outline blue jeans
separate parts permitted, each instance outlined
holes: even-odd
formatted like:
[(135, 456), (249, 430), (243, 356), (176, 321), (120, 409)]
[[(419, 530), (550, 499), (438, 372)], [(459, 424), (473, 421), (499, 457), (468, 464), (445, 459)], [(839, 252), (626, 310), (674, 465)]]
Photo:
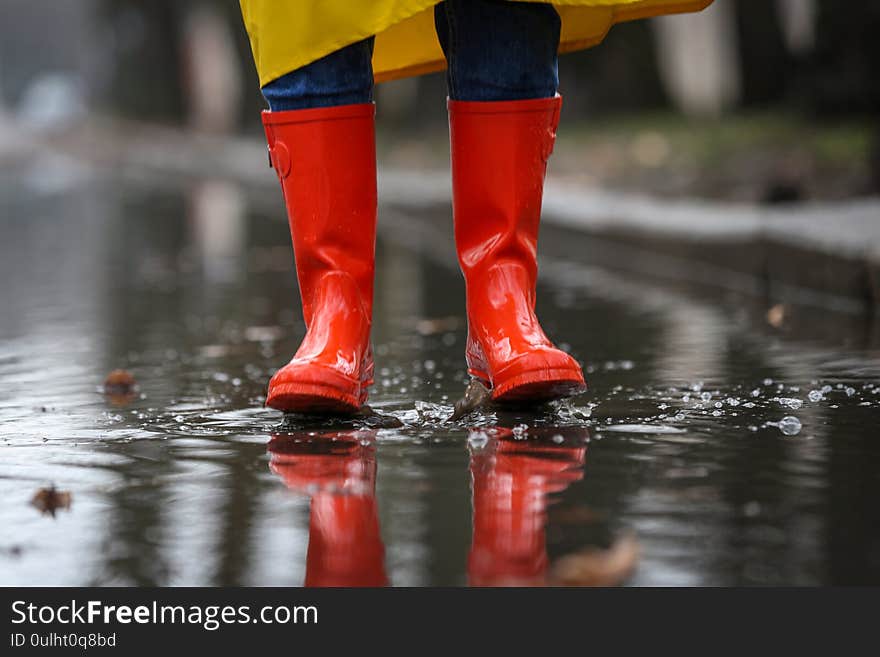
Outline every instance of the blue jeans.
[[(553, 97), (558, 89), (557, 51), (560, 37), (560, 18), (551, 4), (509, 2), (502, 0), (446, 0), (435, 6), (435, 26), (447, 63), (447, 82), (450, 99), (470, 101), (498, 101)], [(265, 85), (261, 90), (272, 111), (280, 111), (371, 102), (373, 98), (372, 57), (374, 38), (370, 37), (341, 49)]]

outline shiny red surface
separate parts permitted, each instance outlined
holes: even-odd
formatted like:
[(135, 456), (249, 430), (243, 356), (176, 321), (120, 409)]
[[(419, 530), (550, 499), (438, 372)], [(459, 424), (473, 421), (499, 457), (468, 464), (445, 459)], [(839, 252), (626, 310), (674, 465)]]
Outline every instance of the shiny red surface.
[(545, 584), (548, 563), (545, 532), (549, 496), (563, 491), (573, 482), (582, 479), (586, 448), (582, 446), (540, 446), (527, 441), (514, 441), (507, 436), (490, 442), (486, 449), (472, 453), (471, 464), (473, 499), (473, 538), (468, 560), (469, 584), (473, 586), (539, 586)]
[(546, 164), (553, 147), (562, 99), (554, 98), (503, 102), (473, 102), (449, 101), (455, 236), (460, 266), (466, 282), (469, 333), (466, 355), (470, 372), (489, 385), (494, 400), (541, 400), (579, 393), (585, 389), (581, 368), (571, 356), (556, 348), (546, 336), (536, 316), (537, 245)]
[(306, 565), (305, 585), (324, 587), (384, 586), (388, 583), (384, 563), (384, 546), (381, 538), (375, 492), (376, 460), (372, 442), (376, 431), (323, 432), (317, 439), (299, 438), (294, 435), (275, 435), (269, 445), (270, 469), (282, 478), (289, 488), (310, 495), (309, 542)]
[(364, 403), (372, 378), (373, 364), (370, 346), (377, 205), (374, 122), (374, 105), (366, 104), (283, 112), (263, 112), (263, 119), (271, 160), (281, 182), (289, 220), (307, 335), (290, 363), (278, 371), (270, 382), (266, 405), (285, 411), (329, 411), (352, 412)]

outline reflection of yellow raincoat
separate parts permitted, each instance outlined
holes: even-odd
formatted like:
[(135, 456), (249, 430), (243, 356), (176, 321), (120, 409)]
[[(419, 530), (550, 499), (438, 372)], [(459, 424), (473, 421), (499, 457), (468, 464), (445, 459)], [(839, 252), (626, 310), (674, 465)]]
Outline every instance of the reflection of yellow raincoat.
[[(446, 66), (434, 29), (432, 8), (440, 0), (240, 0), (245, 25), (249, 34), (261, 85), (320, 58), (340, 48), (372, 35), (377, 35), (373, 60), (376, 82), (441, 70)], [(664, 14), (701, 10), (713, 0), (556, 0), (554, 4), (562, 19), (560, 52), (568, 52), (593, 46), (600, 42), (614, 23)]]

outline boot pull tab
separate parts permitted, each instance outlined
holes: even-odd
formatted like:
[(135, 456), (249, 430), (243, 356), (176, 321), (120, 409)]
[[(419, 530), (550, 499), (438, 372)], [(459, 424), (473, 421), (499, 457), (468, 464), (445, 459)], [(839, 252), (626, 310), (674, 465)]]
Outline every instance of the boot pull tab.
[(287, 148), (283, 142), (275, 141), (272, 145), (268, 147), (269, 168), (274, 168), (280, 179), (283, 180), (289, 175), (291, 167), (291, 160), (289, 152)]
[(542, 156), (546, 163), (549, 159), (553, 152), (556, 139), (556, 130), (554, 126), (548, 126), (545, 137)]
[(544, 148), (544, 154), (545, 160), (548, 159), (553, 152), (557, 135), (557, 129), (560, 119), (561, 101), (553, 109), (549, 124), (547, 127), (547, 136)]

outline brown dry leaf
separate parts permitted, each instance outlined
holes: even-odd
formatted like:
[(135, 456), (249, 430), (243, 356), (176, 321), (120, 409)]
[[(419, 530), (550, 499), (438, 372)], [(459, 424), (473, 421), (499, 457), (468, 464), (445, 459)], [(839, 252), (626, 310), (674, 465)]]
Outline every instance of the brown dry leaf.
[(132, 401), (136, 396), (138, 387), (135, 378), (129, 371), (121, 369), (116, 369), (109, 373), (104, 382), (104, 391), (111, 403), (118, 406), (126, 405)]
[(71, 505), (72, 497), (70, 491), (59, 491), (53, 485), (47, 488), (42, 488), (37, 491), (32, 498), (31, 503), (34, 506), (44, 515), (48, 514), (54, 517), (56, 510), (62, 508), (69, 511)]
[(491, 399), (491, 392), (477, 380), (473, 379), (469, 384), (463, 397), (455, 403), (453, 414), (449, 417), (447, 421), (452, 422), (456, 421), (464, 417), (473, 411), (489, 403)]
[(769, 325), (777, 329), (781, 328), (785, 320), (787, 312), (786, 306), (782, 304), (777, 304), (768, 309), (766, 315), (766, 319)]
[(633, 532), (621, 536), (610, 548), (604, 550), (593, 547), (562, 557), (552, 565), (548, 581), (552, 586), (581, 587), (604, 587), (618, 585), (627, 579), (635, 570), (639, 557), (639, 545)]

